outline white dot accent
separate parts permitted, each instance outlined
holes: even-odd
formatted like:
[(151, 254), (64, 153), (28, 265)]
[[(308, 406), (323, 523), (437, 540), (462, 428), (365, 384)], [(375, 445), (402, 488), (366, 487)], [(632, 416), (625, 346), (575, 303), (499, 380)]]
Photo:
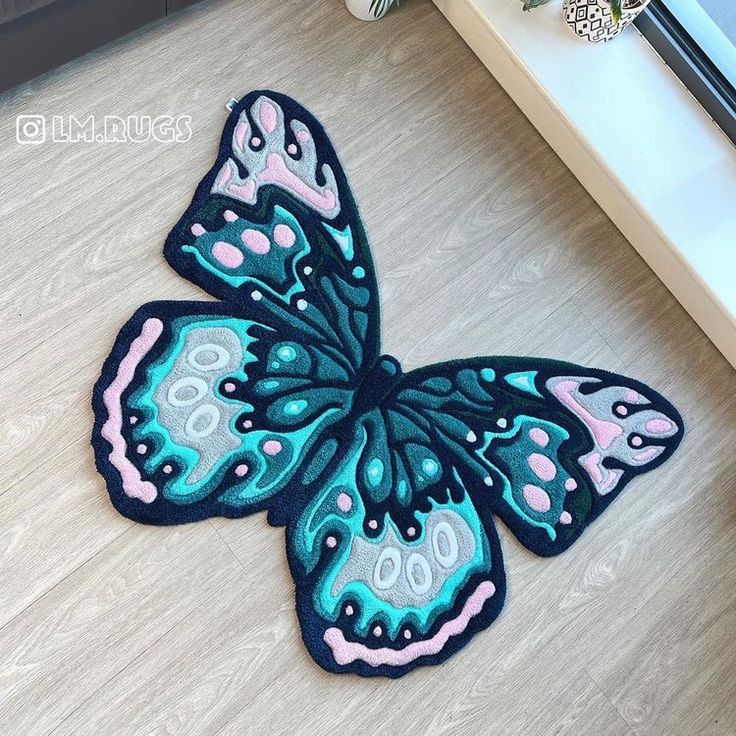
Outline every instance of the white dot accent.
[(508, 424), (507, 419), (503, 418), (501, 418), (497, 420), (497, 424), (501, 429), (506, 428)]
[(297, 308), (301, 311), (303, 311), (307, 308), (308, 304), (308, 302), (307, 301), (303, 299), (299, 299), (296, 304)]
[(260, 291), (256, 290), (255, 290), (251, 293), (251, 297), (254, 301), (258, 301), (262, 299), (263, 295)]
[(493, 480), (491, 476), (486, 476), (484, 479), (484, 484), (489, 487), (493, 485)]
[(466, 437), (467, 442), (472, 443), (476, 442), (477, 438), (477, 436), (473, 430), (469, 431)]
[(305, 275), (309, 275), (311, 274), (313, 270), (311, 266), (305, 266), (303, 270), (303, 272)]

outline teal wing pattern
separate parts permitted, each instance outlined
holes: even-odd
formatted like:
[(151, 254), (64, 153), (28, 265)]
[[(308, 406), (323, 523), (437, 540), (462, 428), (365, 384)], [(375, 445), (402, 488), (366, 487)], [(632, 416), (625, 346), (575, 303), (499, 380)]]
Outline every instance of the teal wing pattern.
[(324, 430), (350, 412), (355, 392), (379, 353), (379, 316), (376, 281), (367, 239), (346, 178), (327, 135), (311, 114), (288, 97), (270, 92), (252, 92), (235, 106), (225, 127), (217, 160), (167, 239), (164, 250), (167, 260), (178, 272), (222, 301), (216, 302), (156, 302), (142, 306), (121, 332), (94, 391), (95, 427), (93, 438), (98, 468), (106, 478), (113, 503), (125, 515), (142, 522), (172, 524), (218, 515), (237, 517), (263, 508), (283, 505), (287, 510), (293, 500), (273, 499), (285, 490), (303, 491), (290, 480)]
[(409, 373), (396, 395), (396, 403), (426, 429), (431, 427), (477, 499), (505, 521), (522, 543), (537, 554), (553, 555), (565, 550), (600, 513), (617, 497), (631, 479), (660, 465), (673, 453), (682, 438), (683, 422), (677, 410), (656, 391), (628, 377), (548, 359), (497, 357), (456, 361)]
[(226, 304), (199, 302), (155, 302), (142, 306), (122, 331), (105, 369), (111, 377), (96, 389), (99, 441), (106, 443), (97, 461), (106, 469), (111, 499), (120, 512), (138, 521), (163, 524), (180, 523), (216, 515), (237, 517), (268, 506), (277, 493), (284, 490), (324, 428), (346, 416), (352, 403), (354, 377), (317, 342), (308, 342), (239, 315), (233, 315)]
[(632, 379), (567, 363), (529, 358), (481, 358), (432, 366), (401, 376), (398, 368), (385, 356), (380, 364), (389, 368), (382, 383), (374, 372), (370, 388), (379, 405), (351, 422), (355, 433), (346, 445), (337, 440), (319, 459), (320, 480), (302, 514), (288, 525), (287, 539), (291, 568), (297, 585), (298, 611), (306, 642), (316, 660), (329, 670), (396, 677), (419, 665), (441, 662), (494, 620), (503, 605), (505, 586), (503, 563), (492, 516), (499, 516), (527, 548), (541, 555), (557, 554), (567, 548), (622, 490), (631, 478), (660, 464), (674, 451), (682, 435), (682, 420), (674, 408), (656, 392)]
[(417, 666), (444, 660), (497, 615), (505, 598), (505, 577), (500, 547), (488, 508), (479, 507), (452, 464), (440, 461), (442, 450), (411, 420), (378, 408), (351, 423), (353, 434), (339, 433), (319, 462), (325, 467), (302, 513), (287, 524), (287, 551), (296, 587), (298, 613), (305, 643), (318, 663), (330, 671), (397, 677)]
[(377, 359), (380, 339), (376, 281), (368, 241), (348, 183), (333, 148), (321, 125), (309, 112), (289, 98), (272, 92), (253, 92), (241, 101), (232, 113), (223, 133), (218, 160), (200, 185), (191, 204), (168, 237), (164, 250), (167, 260), (180, 274), (237, 309), (259, 316), (260, 321), (320, 341), (337, 359), (347, 361), (356, 374)]

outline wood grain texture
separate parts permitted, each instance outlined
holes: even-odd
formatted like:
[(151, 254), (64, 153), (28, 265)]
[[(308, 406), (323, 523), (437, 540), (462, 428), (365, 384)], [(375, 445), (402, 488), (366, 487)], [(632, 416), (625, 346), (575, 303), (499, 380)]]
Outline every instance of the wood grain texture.
[[(150, 734), (377, 733), (679, 736), (736, 734), (736, 464), (736, 375), (429, 2), (409, 0), (378, 24), (353, 21), (339, 0), (322, 3), (215, 0), (200, 4), (0, 97), (0, 158), (5, 196), (0, 200), (5, 258), (0, 285), (0, 734)], [(268, 527), (262, 516), (168, 529), (138, 527), (115, 513), (91, 461), (89, 393), (116, 331), (140, 302), (163, 298), (207, 298), (164, 265), (162, 243), (215, 154), (227, 99), (257, 87), (274, 87), (298, 98), (324, 120), (346, 167), (372, 239), (382, 298), (385, 348), (411, 367), (459, 356), (518, 353), (554, 357), (628, 373), (664, 392), (682, 411), (689, 430), (679, 452), (661, 469), (637, 480), (573, 548), (559, 558), (536, 559), (500, 527), (510, 586), (507, 607), (498, 621), (442, 667), (416, 671), (397, 683), (329, 675), (314, 665), (301, 643), (281, 531)], [(14, 142), (16, 115), (191, 114), (194, 137), (186, 144), (20, 146)]]

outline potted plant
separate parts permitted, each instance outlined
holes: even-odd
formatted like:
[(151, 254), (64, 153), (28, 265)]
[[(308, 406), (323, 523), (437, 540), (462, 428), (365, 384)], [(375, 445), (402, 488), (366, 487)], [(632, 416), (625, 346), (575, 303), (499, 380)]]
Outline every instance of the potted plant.
[(393, 5), (399, 6), (399, 0), (345, 0), (347, 8), (355, 17), (364, 20), (375, 20), (383, 17)]
[[(567, 25), (579, 36), (593, 42), (608, 41), (615, 37), (631, 23), (645, 8), (651, 0), (564, 0), (563, 11)], [(541, 5), (545, 4), (550, 0), (524, 0), (523, 10), (530, 10)]]

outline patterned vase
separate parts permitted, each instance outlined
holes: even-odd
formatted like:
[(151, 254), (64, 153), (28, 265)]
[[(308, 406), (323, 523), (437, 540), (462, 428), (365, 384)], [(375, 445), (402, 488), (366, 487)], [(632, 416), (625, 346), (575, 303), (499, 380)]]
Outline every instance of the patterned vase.
[(388, 4), (386, 4), (379, 10), (378, 14), (375, 14), (372, 8), (373, 0), (345, 0), (347, 9), (356, 17), (360, 19), (369, 21), (376, 20), (384, 16), (388, 10)]
[(621, 21), (617, 24), (612, 17), (609, 0), (564, 0), (563, 12), (568, 26), (579, 36), (592, 42), (608, 41), (615, 37), (630, 24), (644, 9), (649, 4), (650, 0), (640, 0), (635, 4), (631, 2), (627, 4), (634, 7), (623, 7)]

